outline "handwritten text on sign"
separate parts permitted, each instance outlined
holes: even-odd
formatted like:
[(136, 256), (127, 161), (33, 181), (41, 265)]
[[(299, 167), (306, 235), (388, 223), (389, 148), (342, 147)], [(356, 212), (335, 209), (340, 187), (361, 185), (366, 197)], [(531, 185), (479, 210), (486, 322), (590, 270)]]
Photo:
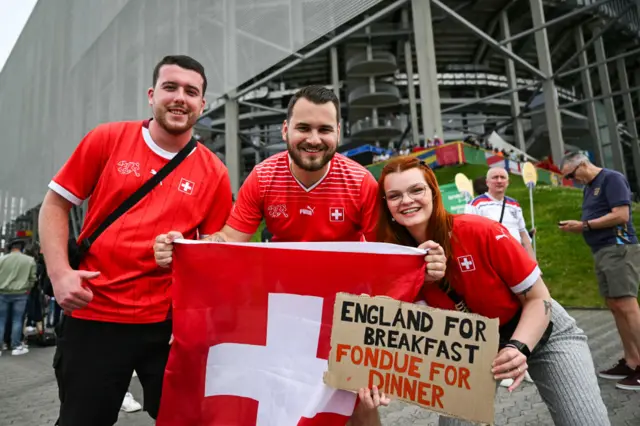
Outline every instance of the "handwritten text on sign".
[(434, 410), (468, 420), (493, 424), (494, 410), (495, 382), (491, 373), (491, 364), (498, 350), (498, 320), (452, 311), (444, 311), (381, 297), (354, 296), (341, 293), (337, 295), (334, 313), (329, 370), (325, 376), (325, 382), (332, 387), (349, 390), (375, 386), (390, 396)]

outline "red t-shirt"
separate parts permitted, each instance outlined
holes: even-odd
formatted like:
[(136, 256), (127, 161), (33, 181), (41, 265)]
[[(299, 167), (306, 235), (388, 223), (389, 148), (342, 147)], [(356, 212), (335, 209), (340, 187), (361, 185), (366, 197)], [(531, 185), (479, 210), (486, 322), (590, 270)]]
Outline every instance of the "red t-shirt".
[[(521, 304), (516, 295), (531, 287), (540, 276), (540, 270), (536, 262), (532, 260), (519, 242), (498, 222), (477, 215), (455, 215), (450, 247), (452, 251), (447, 267), (449, 282), (458, 294), (463, 298), (471, 312), (490, 318), (499, 318), (501, 326), (510, 321), (520, 308)], [(440, 290), (436, 283), (423, 287), (423, 297), (428, 305), (437, 308), (455, 310), (454, 303), (447, 294)]]
[(377, 183), (369, 171), (357, 163), (340, 154), (335, 154), (325, 176), (310, 188), (306, 188), (291, 174), (288, 152), (282, 152), (272, 156), (255, 167), (242, 185), (227, 224), (235, 230), (250, 234), (254, 233), (264, 217), (268, 229), (273, 236), (273, 241), (287, 242), (348, 241), (358, 241), (364, 238), (368, 241), (375, 241), (375, 232), (377, 220)]
[[(226, 167), (212, 152), (199, 143), (189, 156), (168, 176), (138, 203), (109, 227), (94, 243), (80, 265), (80, 269), (101, 272), (98, 277), (89, 281), (88, 286), (94, 294), (93, 300), (83, 309), (72, 311), (73, 318), (123, 323), (151, 323), (166, 320), (170, 305), (171, 272), (156, 265), (152, 246), (156, 235), (173, 230), (181, 231), (187, 239), (219, 231), (223, 227), (232, 206), (231, 188)], [(111, 123), (100, 125), (88, 133), (49, 185), (50, 189), (77, 205), (89, 198), (86, 216), (79, 239), (89, 236), (109, 214), (175, 155), (162, 149), (152, 139), (144, 121)]]

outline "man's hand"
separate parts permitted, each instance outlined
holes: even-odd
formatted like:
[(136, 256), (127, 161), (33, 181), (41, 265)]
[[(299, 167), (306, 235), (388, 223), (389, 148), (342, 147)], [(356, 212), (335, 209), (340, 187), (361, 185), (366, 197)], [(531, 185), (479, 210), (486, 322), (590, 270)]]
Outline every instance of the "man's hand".
[(383, 393), (379, 392), (378, 388), (374, 386), (372, 390), (365, 388), (361, 388), (358, 393), (360, 402), (356, 407), (350, 421), (346, 424), (349, 426), (378, 426), (381, 424), (377, 409), (380, 406), (388, 406), (391, 400)]
[(227, 242), (227, 240), (226, 235), (222, 232), (220, 231), (204, 238), (204, 240), (215, 242)]
[(168, 268), (172, 261), (173, 242), (178, 239), (184, 238), (180, 232), (176, 231), (171, 231), (167, 234), (162, 234), (157, 236), (155, 242), (153, 246), (154, 252), (154, 256), (157, 264), (161, 267)]
[(83, 281), (97, 277), (101, 273), (97, 271), (90, 272), (90, 271), (75, 270), (69, 269), (69, 270), (55, 277), (51, 277), (54, 295), (58, 304), (63, 308), (65, 312), (70, 312), (74, 310), (84, 308), (93, 299), (93, 292), (83, 285)]
[(583, 229), (583, 225), (582, 222), (575, 220), (568, 220), (566, 221), (561, 221), (558, 223), (559, 229), (565, 232), (578, 233), (582, 233)]
[(446, 262), (447, 260), (445, 256), (444, 249), (436, 242), (429, 240), (420, 245), (418, 248), (428, 250), (425, 260), (427, 268), (425, 277), (425, 281), (436, 281), (444, 278), (446, 270)]

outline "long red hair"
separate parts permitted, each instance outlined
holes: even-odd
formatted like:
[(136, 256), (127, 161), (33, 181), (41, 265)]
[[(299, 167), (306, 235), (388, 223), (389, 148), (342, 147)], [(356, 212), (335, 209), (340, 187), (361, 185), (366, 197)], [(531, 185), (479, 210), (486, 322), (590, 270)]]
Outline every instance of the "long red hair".
[(426, 182), (431, 190), (433, 198), (432, 202), (433, 206), (432, 213), (428, 221), (426, 235), (427, 240), (432, 240), (442, 246), (448, 259), (451, 253), (451, 232), (453, 228), (453, 215), (446, 211), (435, 175), (427, 164), (415, 157), (409, 156), (401, 156), (392, 159), (383, 167), (379, 180), (379, 190), (378, 199), (380, 212), (377, 231), (378, 235), (378, 241), (408, 246), (417, 246), (418, 242), (414, 239), (406, 228), (394, 221), (385, 198), (384, 184), (387, 176), (392, 173), (397, 173), (416, 168), (421, 170)]

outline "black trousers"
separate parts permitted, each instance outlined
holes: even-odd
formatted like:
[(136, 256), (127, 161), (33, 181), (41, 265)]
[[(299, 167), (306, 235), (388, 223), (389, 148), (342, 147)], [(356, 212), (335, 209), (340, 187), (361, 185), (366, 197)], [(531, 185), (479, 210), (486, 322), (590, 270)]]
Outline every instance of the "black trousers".
[(58, 426), (112, 426), (117, 422), (119, 410), (135, 369), (144, 391), (144, 408), (154, 420), (158, 415), (164, 372), (170, 348), (169, 344), (172, 328), (171, 321), (151, 324), (122, 324), (83, 320), (65, 316), (58, 330), (57, 347), (53, 364), (58, 385), (60, 402), (61, 402)]

